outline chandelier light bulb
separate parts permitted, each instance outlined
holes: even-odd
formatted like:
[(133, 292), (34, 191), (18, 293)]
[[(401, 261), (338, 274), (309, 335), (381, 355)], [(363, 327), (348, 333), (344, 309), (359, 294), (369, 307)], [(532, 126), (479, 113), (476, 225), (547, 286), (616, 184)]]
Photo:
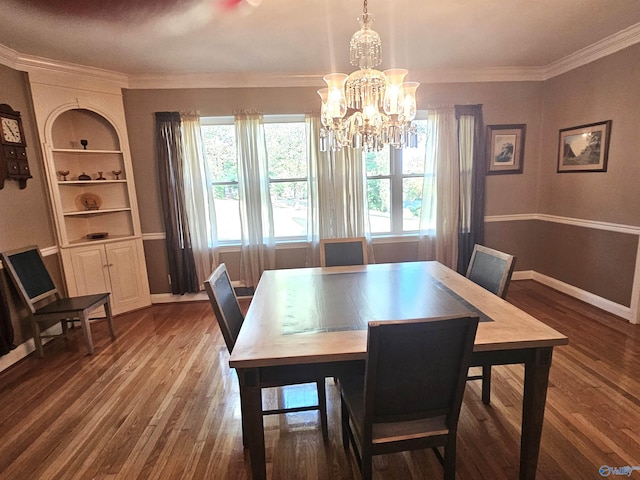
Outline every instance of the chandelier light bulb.
[(385, 91), (384, 104), (384, 112), (388, 115), (397, 115), (402, 113), (404, 100), (403, 87), (403, 83), (404, 77), (408, 74), (408, 70), (402, 69), (391, 69), (383, 72), (387, 81), (387, 86)]
[(346, 74), (338, 73), (332, 73), (324, 77), (324, 81), (328, 84), (328, 89), (327, 108), (329, 115), (333, 118), (341, 118), (345, 116), (347, 110), (346, 99), (344, 93), (344, 88), (348, 77)]
[(416, 99), (416, 91), (420, 84), (421, 83), (415, 82), (405, 82), (403, 86), (404, 97), (403, 102), (403, 114), (405, 122), (410, 122), (414, 120), (417, 112)]

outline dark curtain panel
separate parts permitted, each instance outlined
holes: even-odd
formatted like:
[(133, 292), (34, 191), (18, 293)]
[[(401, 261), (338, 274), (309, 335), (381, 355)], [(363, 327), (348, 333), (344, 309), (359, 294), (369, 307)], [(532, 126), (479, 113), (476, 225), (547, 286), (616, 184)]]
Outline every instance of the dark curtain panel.
[(171, 281), (171, 289), (173, 294), (181, 294), (199, 291), (199, 285), (189, 232), (188, 220), (186, 214), (183, 175), (183, 160), (181, 144), (181, 121), (179, 112), (156, 112), (156, 137), (158, 166), (161, 198), (166, 235), (166, 243)]
[(2, 292), (3, 281), (0, 278), (0, 355), (4, 355), (8, 353), (16, 347), (14, 343), (14, 333), (10, 317), (7, 301)]
[(464, 115), (474, 116), (474, 133), (472, 179), (471, 214), (470, 231), (459, 231), (458, 248), (458, 272), (465, 275), (475, 243), (482, 244), (484, 241), (485, 186), (486, 165), (484, 129), (482, 111), (482, 105), (464, 105), (456, 107), (456, 119)]

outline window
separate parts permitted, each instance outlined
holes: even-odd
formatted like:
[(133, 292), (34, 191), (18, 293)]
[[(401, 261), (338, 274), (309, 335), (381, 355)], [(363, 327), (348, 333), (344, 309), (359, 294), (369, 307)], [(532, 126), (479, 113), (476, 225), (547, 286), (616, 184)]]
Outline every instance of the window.
[(232, 117), (201, 118), (201, 128), (207, 172), (213, 186), (213, 195), (216, 214), (217, 232), (218, 239), (221, 243), (232, 242), (239, 242), (241, 237), (238, 186), (238, 177), (235, 128)]
[[(372, 235), (399, 235), (415, 233), (419, 230), (424, 178), (427, 120), (415, 120), (419, 137), (419, 147), (399, 150), (387, 146), (379, 152), (369, 152), (365, 154), (369, 218)], [(304, 240), (307, 234), (308, 169), (306, 154), (306, 142), (304, 115), (264, 115), (264, 128), (268, 159), (268, 172), (274, 223), (274, 233), (277, 240)], [(241, 239), (238, 186), (238, 170), (236, 148), (235, 127), (233, 117), (209, 117), (201, 119), (202, 131), (207, 168), (214, 190), (218, 240), (223, 244), (237, 244)]]
[(282, 239), (306, 239), (307, 231), (307, 176), (306, 137), (304, 116), (265, 116), (265, 134), (268, 156), (270, 193), (273, 211), (275, 237)]
[[(273, 115), (264, 117), (264, 129), (268, 157), (270, 193), (273, 211), (275, 237), (281, 240), (306, 239), (307, 229), (307, 170), (305, 125), (303, 115)], [(236, 148), (235, 128), (233, 117), (210, 117), (200, 119), (205, 153), (206, 165), (214, 190), (218, 240), (222, 243), (238, 243), (241, 237), (238, 186), (238, 170)]]
[(418, 129), (419, 141), (418, 148), (396, 149), (387, 146), (379, 152), (369, 152), (365, 154), (369, 216), (372, 234), (388, 234), (401, 235), (418, 231), (421, 211), (425, 166), (426, 130), (426, 120), (414, 120)]

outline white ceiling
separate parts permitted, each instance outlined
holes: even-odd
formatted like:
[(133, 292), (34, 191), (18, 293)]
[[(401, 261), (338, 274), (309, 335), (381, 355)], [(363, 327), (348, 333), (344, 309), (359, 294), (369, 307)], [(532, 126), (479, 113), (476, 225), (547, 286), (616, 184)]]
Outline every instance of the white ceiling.
[[(129, 75), (167, 76), (185, 74), (276, 75), (318, 79), (330, 71), (354, 71), (348, 62), (350, 37), (359, 27), (356, 19), (362, 12), (362, 0), (263, 0), (256, 6), (229, 0), (0, 0), (0, 45), (19, 58), (41, 57), (59, 62), (95, 67)], [(626, 44), (640, 42), (640, 1), (632, 0), (369, 0), (368, 10), (377, 18), (374, 27), (383, 40), (383, 64), (380, 68), (404, 67), (410, 70), (409, 80), (419, 80), (430, 72), (509, 69), (527, 70), (547, 67), (605, 42), (623, 38)]]

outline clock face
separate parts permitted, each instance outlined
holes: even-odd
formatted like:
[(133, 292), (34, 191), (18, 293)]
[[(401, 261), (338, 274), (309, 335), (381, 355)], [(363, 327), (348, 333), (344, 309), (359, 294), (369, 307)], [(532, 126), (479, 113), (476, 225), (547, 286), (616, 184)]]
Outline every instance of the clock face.
[(5, 141), (15, 143), (21, 143), (22, 139), (21, 137), (19, 125), (17, 120), (8, 118), (1, 117), (1, 124), (2, 134)]

